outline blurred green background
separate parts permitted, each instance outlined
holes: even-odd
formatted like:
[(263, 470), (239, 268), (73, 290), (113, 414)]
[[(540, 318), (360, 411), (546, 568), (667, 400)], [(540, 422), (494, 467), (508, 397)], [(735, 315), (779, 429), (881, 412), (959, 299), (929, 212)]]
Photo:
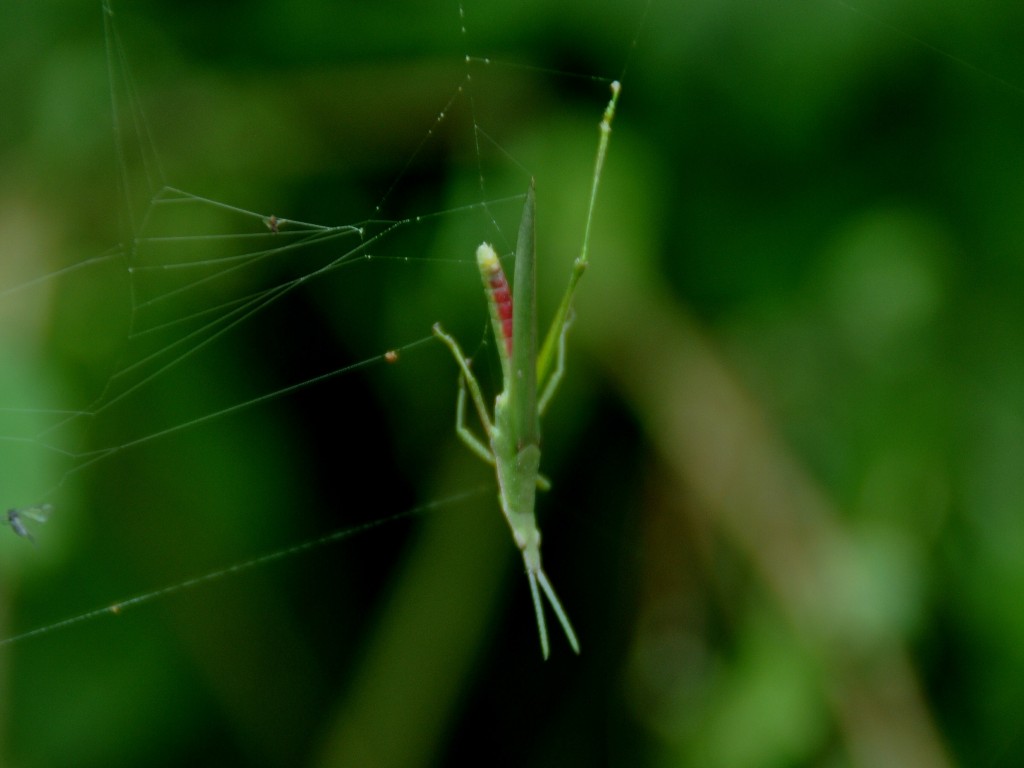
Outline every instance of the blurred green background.
[[(51, 500), (57, 509), (34, 546), (13, 536), (0, 536), (0, 635), (7, 637), (331, 532), (416, 509), (419, 513), (279, 561), (0, 648), (0, 764), (7, 766), (309, 765), (1014, 766), (1024, 763), (1024, 610), (1024, 280), (1021, 5), (1008, 2), (651, 2), (550, 3), (464, 0), (466, 36), (457, 3), (127, 2), (114, 7), (117, 36), (105, 39), (102, 9), (91, 0), (13, 0), (0, 31), (0, 490), (6, 507)], [(456, 377), (450, 355), (428, 335), (437, 320), (461, 339), (490, 387), (496, 374), (472, 252), (483, 238), (511, 252), (522, 191), (537, 176), (541, 317), (549, 317), (579, 246), (600, 116), (611, 77), (625, 86), (601, 190), (589, 272), (580, 287), (566, 380), (545, 422), (544, 469), (555, 487), (538, 501), (546, 567), (582, 640), (576, 659), (553, 626), (553, 659), (542, 664), (525, 579), (494, 496), (493, 474), (459, 444), (453, 429)], [(287, 251), (231, 271), (142, 269), (273, 249), (291, 235), (262, 226), (264, 215), (331, 225), (366, 223), (364, 249), (350, 235)], [(311, 273), (348, 253), (348, 259), (231, 326), (233, 303)], [(208, 205), (149, 205), (163, 183), (260, 214), (248, 217)], [(194, 419), (364, 361), (358, 368), (211, 420)], [(228, 232), (251, 240), (132, 241)]]

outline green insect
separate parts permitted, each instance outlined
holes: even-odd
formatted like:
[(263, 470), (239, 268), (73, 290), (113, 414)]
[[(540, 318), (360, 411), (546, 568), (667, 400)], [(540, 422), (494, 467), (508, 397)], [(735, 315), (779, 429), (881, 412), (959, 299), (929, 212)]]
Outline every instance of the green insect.
[[(503, 375), (503, 390), (495, 399), (493, 418), (489, 415), (481, 390), (457, 341), (436, 323), (432, 331), (449, 348), (460, 369), (460, 385), (456, 411), (456, 433), (471, 450), (496, 469), (501, 508), (523, 557), (535, 610), (543, 658), (549, 657), (549, 642), (540, 591), (546, 596), (574, 651), (579, 654), (579, 644), (571, 623), (542, 567), (540, 551), (541, 536), (535, 520), (536, 489), (546, 490), (550, 484), (540, 473), (540, 419), (554, 394), (564, 369), (565, 340), (570, 322), (573, 293), (587, 265), (590, 232), (596, 197), (620, 89), (619, 82), (611, 83), (612, 94), (600, 125), (600, 135), (581, 255), (575, 260), (568, 286), (538, 355), (537, 342), (535, 248), (535, 194), (532, 180), (528, 190), (517, 241), (513, 295), (495, 250), (486, 242), (478, 247), (476, 255), (486, 294)], [(486, 445), (465, 424), (465, 406), (467, 389), (477, 411), (486, 440)]]

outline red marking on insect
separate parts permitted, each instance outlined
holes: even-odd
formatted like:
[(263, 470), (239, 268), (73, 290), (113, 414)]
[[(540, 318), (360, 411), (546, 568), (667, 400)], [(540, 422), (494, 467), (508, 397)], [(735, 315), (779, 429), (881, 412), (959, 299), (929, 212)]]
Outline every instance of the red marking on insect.
[(486, 272), (487, 283), (491, 298), (502, 326), (502, 335), (506, 345), (507, 354), (511, 357), (512, 353), (513, 319), (513, 306), (511, 290), (500, 262), (497, 258), (488, 258), (480, 264)]

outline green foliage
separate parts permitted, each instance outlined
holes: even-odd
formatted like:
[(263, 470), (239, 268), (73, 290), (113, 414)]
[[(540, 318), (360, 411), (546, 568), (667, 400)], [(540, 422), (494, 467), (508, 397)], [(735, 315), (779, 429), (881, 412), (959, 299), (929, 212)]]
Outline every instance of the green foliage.
[[(64, 478), (39, 545), (0, 536), (0, 635), (9, 636), (334, 530), (470, 491), (470, 498), (321, 549), (2, 648), (2, 765), (281, 765), (1020, 765), (1024, 616), (1015, 601), (1024, 583), (1024, 263), (1020, 222), (1022, 117), (1020, 11), (1016, 4), (857, 3), (653, 2), (634, 49), (639, 4), (465, 2), (467, 39), (454, 4), (252, 3), (122, 3), (114, 14), (167, 183), (267, 214), (333, 224), (447, 211), (368, 246), (372, 256), (310, 283), (123, 401), (51, 438), (31, 405), (87, 410), (124, 359), (138, 359), (130, 332), (144, 318), (122, 261), (48, 280), (0, 304), (2, 435), (31, 434), (27, 444), (4, 443), (0, 480), (6, 506), (35, 504), (34, 491)], [(581, 639), (579, 659), (555, 643), (551, 662), (541, 664), (529, 596), (494, 495), (493, 474), (462, 449), (452, 428), (456, 380), (441, 344), (419, 344), (386, 363), (303, 387), (298, 393), (127, 448), (81, 471), (47, 444), (87, 451), (117, 446), (428, 336), (437, 320), (463, 342), (484, 388), (501, 380), (482, 341), (487, 321), (472, 252), (496, 231), (486, 214), (451, 210), (480, 198), (478, 159), (490, 201), (517, 194), (537, 175), (538, 307), (542, 327), (552, 315), (579, 247), (606, 83), (564, 78), (559, 70), (622, 78), (623, 88), (560, 393), (545, 416), (542, 471), (554, 487), (537, 500), (547, 570)], [(0, 290), (108, 252), (146, 201), (138, 158), (114, 158), (99, 3), (15, 2), (0, 30), (4, 109), (0, 118)], [(206, 304), (249, 294), (284, 279), (268, 265), (207, 288)], [(467, 52), (539, 68), (477, 67), (472, 92), (435, 120), (464, 78)], [(522, 199), (492, 209), (511, 248)], [(130, 207), (113, 191), (123, 170), (137, 183)]]

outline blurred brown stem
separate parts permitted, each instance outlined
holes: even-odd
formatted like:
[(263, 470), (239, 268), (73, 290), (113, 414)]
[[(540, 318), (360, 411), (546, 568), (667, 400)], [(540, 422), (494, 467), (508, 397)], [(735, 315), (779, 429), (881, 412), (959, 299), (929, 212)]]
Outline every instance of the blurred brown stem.
[(824, 672), (830, 701), (854, 765), (875, 768), (882, 766), (947, 766), (951, 764), (902, 643), (857, 633), (858, 621), (828, 586), (836, 583), (836, 562), (849, 566), (847, 554), (855, 545), (829, 500), (767, 423), (754, 399), (746, 393), (689, 316), (674, 304), (660, 282), (647, 272), (634, 238), (611, 232), (600, 250), (620, 256), (612, 266), (604, 258), (588, 277), (580, 312), (588, 319), (574, 330), (574, 340), (585, 342), (635, 411), (677, 486), (679, 498), (697, 498), (698, 505), (751, 562)]

